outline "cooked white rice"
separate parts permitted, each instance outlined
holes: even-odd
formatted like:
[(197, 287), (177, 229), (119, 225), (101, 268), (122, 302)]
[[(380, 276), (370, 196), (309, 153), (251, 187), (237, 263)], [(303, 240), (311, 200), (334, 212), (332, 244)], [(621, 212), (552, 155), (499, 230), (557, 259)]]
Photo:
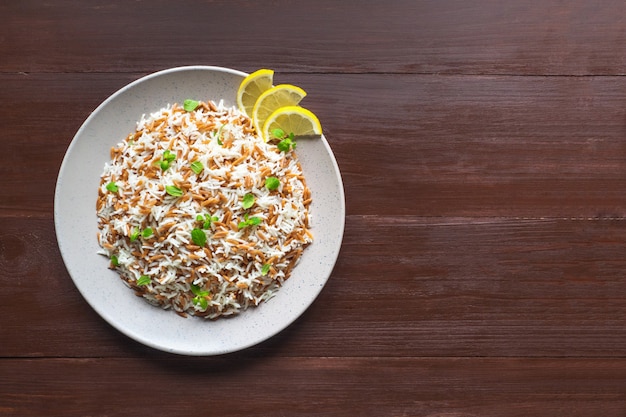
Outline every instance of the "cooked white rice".
[[(313, 241), (309, 228), (309, 208), (311, 197), (294, 150), (282, 153), (274, 143), (265, 143), (254, 131), (251, 120), (236, 109), (208, 101), (188, 113), (179, 105), (170, 105), (140, 120), (135, 131), (111, 150), (111, 161), (105, 164), (97, 199), (100, 253), (111, 259), (111, 265), (130, 288), (153, 304), (173, 310), (184, 317), (188, 314), (210, 318), (235, 314), (270, 299), (289, 276), (305, 247)], [(207, 243), (202, 247), (194, 243), (191, 234), (194, 229), (203, 229)], [(279, 188), (271, 191), (264, 185), (267, 177), (276, 177), (280, 182)], [(246, 210), (242, 206), (242, 200), (247, 193), (255, 197), (254, 205)], [(165, 170), (160, 166), (169, 151), (175, 158)], [(165, 191), (169, 185), (181, 189), (182, 196), (172, 196)], [(203, 169), (198, 175), (191, 169), (191, 162), (202, 163)], [(260, 220), (260, 224), (239, 224), (253, 218)], [(213, 219), (208, 226), (206, 214)]]

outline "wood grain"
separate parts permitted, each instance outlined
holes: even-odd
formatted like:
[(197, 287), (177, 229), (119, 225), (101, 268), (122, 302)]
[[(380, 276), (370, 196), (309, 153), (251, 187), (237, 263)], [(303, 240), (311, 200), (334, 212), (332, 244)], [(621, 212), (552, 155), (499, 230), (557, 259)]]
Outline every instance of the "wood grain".
[[(620, 77), (528, 77), (385, 75), (277, 75), (283, 82), (295, 82), (309, 92), (303, 103), (318, 114), (339, 164), (345, 185), (348, 214), (373, 215), (561, 217), (621, 218), (626, 215), (626, 148), (623, 138), (626, 131), (626, 87)], [(84, 120), (107, 96), (141, 75), (137, 74), (40, 74), (22, 75), (0, 74), (0, 110), (6, 123), (3, 153), (15, 163), (3, 167), (0, 179), (0, 209), (10, 214), (50, 211), (53, 203), (54, 181), (67, 147)], [(352, 105), (356, 101), (373, 104), (364, 106)]]
[[(626, 3), (618, 0), (587, 1), (405, 0), (392, 1), (275, 0), (267, 3), (244, 0), (24, 1), (0, 2), (0, 357), (0, 416), (87, 416), (186, 415), (495, 417), (506, 416), (621, 417), (626, 415), (626, 91), (625, 83)], [(54, 231), (53, 206), (55, 180), (65, 152), (79, 126), (102, 101), (129, 82), (160, 69), (197, 64), (231, 67), (244, 71), (273, 67), (276, 82), (298, 84), (309, 93), (302, 104), (319, 116), (344, 178), (347, 212), (344, 240), (335, 270), (317, 300), (294, 324), (264, 343), (230, 355), (200, 358), (171, 355), (146, 347), (121, 334), (96, 314), (77, 291), (62, 261)]]
[[(624, 360), (608, 360), (543, 359), (529, 360), (480, 358), (471, 360), (459, 358), (436, 359), (390, 358), (284, 358), (268, 356), (262, 358), (232, 361), (228, 358), (189, 359), (185, 358), (82, 359), (0, 360), (0, 411), (3, 415), (22, 417), (44, 415), (50, 410), (63, 410), (63, 416), (131, 416), (154, 410), (163, 415), (187, 415), (206, 411), (212, 415), (244, 416), (261, 415), (270, 417), (319, 415), (375, 417), (384, 416), (527, 416), (539, 410), (541, 415), (584, 417), (591, 415), (622, 417), (626, 411)], [(139, 375), (144, 384), (136, 385)]]
[(392, 4), (377, 1), (281, 0), (272, 2), (222, 1), (178, 1), (175, 8), (167, 1), (111, 1), (106, 3), (74, 1), (45, 2), (30, 0), (0, 4), (2, 32), (0, 71), (8, 72), (150, 72), (172, 66), (204, 64), (227, 66), (249, 71), (261, 66), (291, 72), (474, 74), (557, 75), (614, 75), (626, 73), (626, 59), (615, 54), (616, 46), (626, 43), (622, 20), (626, 7), (621, 0), (587, 1), (528, 1), (506, 2), (491, 0), (467, 2), (462, 0), (430, 1), (395, 0)]
[[(285, 356), (352, 356), (395, 357), (422, 356), (622, 357), (626, 355), (626, 322), (626, 284), (622, 278), (626, 265), (622, 250), (626, 242), (626, 220), (586, 220), (437, 219), (403, 216), (382, 219), (376, 216), (349, 216), (340, 258), (327, 285), (318, 299), (296, 324), (276, 338), (252, 350), (253, 354), (273, 352)], [(12, 340), (10, 344), (0, 344), (0, 356), (37, 357), (55, 356), (94, 357), (127, 355), (126, 339), (97, 316), (80, 296), (65, 270), (57, 248), (53, 229), (48, 219), (17, 218), (0, 220), (0, 270), (0, 300), (0, 340)], [(148, 351), (131, 343), (131, 351)]]

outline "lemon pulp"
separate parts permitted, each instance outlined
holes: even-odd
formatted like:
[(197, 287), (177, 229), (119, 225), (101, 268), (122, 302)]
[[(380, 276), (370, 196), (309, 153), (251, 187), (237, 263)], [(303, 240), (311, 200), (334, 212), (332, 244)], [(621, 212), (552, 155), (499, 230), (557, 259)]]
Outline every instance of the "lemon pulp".
[(280, 84), (265, 91), (259, 96), (254, 105), (251, 116), (257, 132), (260, 132), (265, 122), (270, 115), (279, 108), (298, 105), (301, 100), (306, 96), (306, 92), (302, 89), (296, 86), (288, 84)]
[(237, 93), (237, 103), (239, 110), (248, 116), (251, 116), (254, 105), (261, 94), (272, 87), (274, 71), (269, 69), (259, 69), (244, 78), (239, 87)]
[(296, 138), (299, 136), (321, 136), (322, 132), (321, 125), (318, 118), (309, 110), (299, 106), (285, 106), (276, 110), (268, 117), (263, 126), (262, 131), (262, 137), (266, 142), (276, 137), (271, 133), (276, 129), (282, 130), (286, 135), (293, 134)]

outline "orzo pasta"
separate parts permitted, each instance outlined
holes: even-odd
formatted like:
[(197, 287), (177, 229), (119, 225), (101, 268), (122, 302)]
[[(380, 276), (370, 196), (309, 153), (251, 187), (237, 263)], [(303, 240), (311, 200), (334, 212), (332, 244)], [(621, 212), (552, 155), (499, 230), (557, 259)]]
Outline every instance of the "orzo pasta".
[(110, 267), (115, 269), (127, 285), (150, 302), (184, 316), (188, 314), (209, 318), (235, 314), (270, 299), (289, 276), (312, 237), (309, 228), (309, 210), (311, 195), (294, 151), (281, 152), (274, 143), (265, 143), (253, 129), (251, 120), (235, 108), (209, 101), (194, 103), (193, 110), (175, 103), (140, 119), (135, 130), (111, 150), (111, 160), (105, 164), (97, 199), (100, 253), (111, 259)]

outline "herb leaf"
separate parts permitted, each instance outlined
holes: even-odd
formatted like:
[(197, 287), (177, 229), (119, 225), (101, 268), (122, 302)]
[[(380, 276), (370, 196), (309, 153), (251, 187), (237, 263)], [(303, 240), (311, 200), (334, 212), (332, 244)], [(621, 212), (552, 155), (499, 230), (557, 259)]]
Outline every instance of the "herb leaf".
[(137, 280), (136, 285), (140, 286), (144, 286), (149, 284), (151, 283), (151, 279), (150, 276), (147, 275), (143, 275)]
[(111, 192), (118, 192), (119, 187), (117, 185), (115, 182), (111, 181), (106, 185), (106, 189)]
[(135, 227), (132, 231), (130, 235), (130, 241), (133, 242), (139, 237), (140, 233), (140, 229), (137, 227)]
[(171, 164), (176, 158), (176, 154), (171, 152), (170, 150), (166, 150), (163, 152), (163, 156), (161, 161), (159, 161), (159, 165), (162, 170), (165, 171), (169, 168)]
[(269, 191), (275, 190), (280, 186), (280, 182), (278, 178), (274, 177), (267, 177), (265, 181), (265, 186)]
[(291, 149), (295, 149), (296, 147), (296, 143), (295, 143), (293, 134), (291, 134), (286, 138), (280, 141), (277, 145), (278, 149), (283, 152), (287, 152)]
[(171, 185), (169, 185), (165, 187), (166, 191), (166, 193), (170, 195), (175, 197), (179, 197), (183, 196), (183, 191), (179, 188), (175, 186)]
[(194, 284), (191, 284), (190, 286), (191, 290), (194, 295), (208, 295), (208, 291), (204, 291), (198, 286)]
[(192, 162), (191, 165), (190, 165), (193, 172), (198, 175), (199, 174), (204, 170), (204, 168), (203, 164), (199, 161)]
[(273, 128), (271, 132), (274, 138), (280, 139), (284, 138), (286, 134), (285, 133), (282, 129), (278, 128), (275, 128), (274, 130)]
[(268, 274), (270, 270), (271, 266), (270, 264), (265, 264), (262, 266), (261, 273), (264, 276)]
[(223, 128), (227, 125), (223, 124), (218, 129), (215, 134), (215, 137), (217, 140), (218, 145), (223, 146), (223, 143), (221, 139), (221, 135)]
[(249, 193), (245, 195), (244, 196), (242, 200), (242, 206), (244, 209), (248, 209), (252, 207), (254, 204), (255, 200), (255, 196), (252, 194)]
[(195, 304), (199, 305), (205, 311), (208, 306), (208, 302), (206, 298), (207, 297), (196, 296), (193, 300)]
[(192, 241), (197, 245), (201, 247), (204, 247), (206, 243), (206, 236), (205, 232), (201, 229), (197, 228), (194, 228), (191, 233)]
[(251, 226), (259, 225), (262, 222), (261, 218), (254, 216), (249, 218), (247, 214), (245, 215), (244, 216), (244, 221), (239, 222), (238, 224), (238, 228), (241, 229), (246, 227)]
[(196, 305), (200, 306), (204, 311), (208, 307), (208, 303), (207, 298), (210, 294), (209, 291), (203, 290), (198, 286), (193, 284), (190, 285), (192, 293), (196, 296), (192, 299), (192, 302)]
[(176, 158), (176, 154), (173, 153), (169, 150), (165, 150), (163, 154), (163, 160), (170, 162), (174, 161)]
[(150, 227), (148, 227), (141, 232), (143, 238), (148, 238), (152, 236), (153, 234), (153, 229)]
[(112, 255), (110, 259), (111, 260), (111, 264), (116, 267), (120, 265), (119, 262), (118, 257), (116, 255)]
[(199, 105), (199, 101), (194, 100), (190, 99), (185, 99), (183, 105), (184, 110), (190, 112), (190, 111), (194, 111)]
[(287, 140), (283, 140), (277, 144), (278, 149), (282, 152), (286, 152), (289, 150), (290, 146), (286, 141)]
[(204, 229), (208, 229), (211, 227), (211, 223), (214, 221), (218, 221), (219, 220), (217, 216), (211, 216), (208, 214), (204, 214), (204, 218), (201, 213), (196, 216), (196, 221), (203, 222), (203, 224), (202, 228)]

